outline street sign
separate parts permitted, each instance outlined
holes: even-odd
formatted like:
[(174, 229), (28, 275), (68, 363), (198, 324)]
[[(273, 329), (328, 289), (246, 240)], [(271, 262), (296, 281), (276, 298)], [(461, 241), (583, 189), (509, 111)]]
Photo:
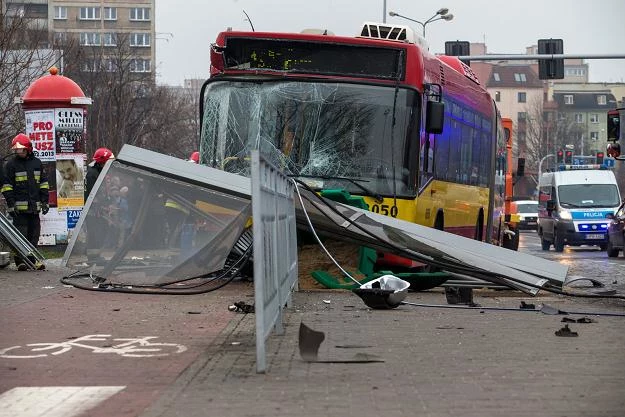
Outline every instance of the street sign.
[(604, 158), (603, 163), (604, 166), (608, 168), (612, 168), (615, 167), (615, 159), (613, 158)]

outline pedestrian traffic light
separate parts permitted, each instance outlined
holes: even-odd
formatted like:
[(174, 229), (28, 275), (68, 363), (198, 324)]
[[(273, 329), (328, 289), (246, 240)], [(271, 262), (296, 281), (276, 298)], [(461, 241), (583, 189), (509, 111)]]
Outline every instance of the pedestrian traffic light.
[(604, 153), (602, 152), (597, 152), (596, 157), (596, 164), (601, 165), (603, 165), (604, 157)]
[(565, 152), (564, 159), (564, 163), (567, 164), (572, 164), (573, 155), (573, 151), (569, 150), (568, 150), (566, 151)]
[(560, 150), (557, 151), (556, 159), (556, 163), (559, 164), (565, 163), (564, 162), (564, 151), (560, 149)]
[[(541, 80), (548, 79), (564, 79), (564, 59), (538, 59), (539, 67), (539, 77)], [(559, 54), (563, 54), (563, 39), (538, 39), (538, 54), (545, 54), (550, 55)]]

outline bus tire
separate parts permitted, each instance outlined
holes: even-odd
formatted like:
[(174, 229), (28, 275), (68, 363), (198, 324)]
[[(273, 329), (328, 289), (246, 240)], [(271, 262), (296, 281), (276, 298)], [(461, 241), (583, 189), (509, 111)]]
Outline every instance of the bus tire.
[(557, 229), (554, 232), (554, 240), (553, 244), (554, 246), (554, 250), (557, 252), (563, 252), (565, 243), (564, 242), (564, 236), (562, 236), (560, 232), (559, 233)]

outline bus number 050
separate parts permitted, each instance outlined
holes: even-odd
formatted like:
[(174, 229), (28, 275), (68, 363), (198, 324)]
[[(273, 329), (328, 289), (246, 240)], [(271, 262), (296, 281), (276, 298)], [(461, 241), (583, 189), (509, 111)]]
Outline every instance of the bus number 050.
[(388, 216), (390, 213), (390, 216), (395, 218), (398, 214), (398, 210), (397, 206), (395, 206), (381, 205), (373, 204), (371, 207), (371, 211), (375, 213), (377, 213)]

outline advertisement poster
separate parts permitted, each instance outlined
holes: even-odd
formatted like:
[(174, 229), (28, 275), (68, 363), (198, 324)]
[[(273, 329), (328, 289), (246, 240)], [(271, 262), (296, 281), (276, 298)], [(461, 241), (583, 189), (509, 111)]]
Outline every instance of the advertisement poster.
[(55, 110), (32, 110), (25, 111), (26, 125), (25, 133), (28, 135), (32, 143), (34, 155), (38, 157), (43, 162), (48, 162), (55, 161), (56, 148), (55, 143), (55, 129), (54, 125), (55, 117)]
[(40, 215), (40, 221), (42, 232), (39, 241), (39, 245), (54, 245), (60, 243), (67, 242), (68, 231), (67, 226), (67, 218), (65, 213), (61, 213), (55, 208), (50, 208), (48, 213), (45, 215)]
[(84, 113), (82, 109), (60, 108), (55, 110), (56, 146), (56, 154), (71, 153), (84, 153), (83, 145)]
[(56, 162), (56, 177), (57, 199), (57, 206), (59, 211), (64, 211), (70, 209), (81, 209), (84, 205), (85, 179), (85, 166), (86, 154), (58, 154)]

